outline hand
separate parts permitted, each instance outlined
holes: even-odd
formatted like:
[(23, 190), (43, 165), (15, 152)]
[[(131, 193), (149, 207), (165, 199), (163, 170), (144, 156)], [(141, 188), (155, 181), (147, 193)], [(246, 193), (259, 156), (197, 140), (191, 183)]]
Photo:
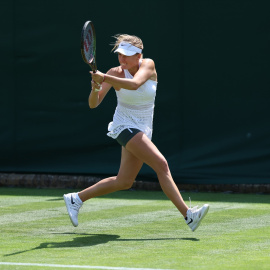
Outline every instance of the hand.
[(91, 83), (92, 89), (96, 92), (103, 90), (102, 89), (102, 88), (101, 84), (98, 83), (92, 80)]
[(91, 71), (90, 70), (91, 77), (92, 75), (92, 80), (97, 83), (100, 84), (102, 83), (104, 78), (104, 74), (99, 71), (96, 71), (96, 73), (94, 73)]

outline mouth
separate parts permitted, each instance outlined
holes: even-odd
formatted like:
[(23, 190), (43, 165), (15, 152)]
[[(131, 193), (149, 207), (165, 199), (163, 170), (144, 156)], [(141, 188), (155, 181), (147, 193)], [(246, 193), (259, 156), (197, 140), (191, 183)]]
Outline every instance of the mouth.
[(125, 63), (120, 63), (121, 67), (124, 69), (128, 68), (127, 67), (127, 64)]

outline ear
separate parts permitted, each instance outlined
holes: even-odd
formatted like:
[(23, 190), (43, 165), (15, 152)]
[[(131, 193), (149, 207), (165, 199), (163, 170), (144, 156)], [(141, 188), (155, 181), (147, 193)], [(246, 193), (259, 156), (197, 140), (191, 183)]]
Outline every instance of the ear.
[(141, 59), (142, 58), (142, 54), (138, 53), (136, 54), (138, 59)]

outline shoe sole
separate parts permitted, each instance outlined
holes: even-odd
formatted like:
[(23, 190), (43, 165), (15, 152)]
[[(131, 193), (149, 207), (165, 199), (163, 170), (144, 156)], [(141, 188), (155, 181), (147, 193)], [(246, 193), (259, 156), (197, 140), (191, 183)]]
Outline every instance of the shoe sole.
[(195, 228), (193, 226), (192, 231), (194, 232), (199, 226), (202, 220), (208, 212), (209, 208), (209, 205), (207, 204), (203, 206), (207, 207), (206, 208), (204, 212), (203, 212), (201, 217), (199, 221), (198, 220), (198, 224), (197, 222)]
[(77, 227), (78, 225), (79, 224), (74, 224), (74, 223), (70, 215), (68, 204), (68, 200), (67, 202), (68, 198), (67, 199), (65, 195), (63, 195), (63, 196), (65, 203), (66, 207), (70, 220), (74, 227)]

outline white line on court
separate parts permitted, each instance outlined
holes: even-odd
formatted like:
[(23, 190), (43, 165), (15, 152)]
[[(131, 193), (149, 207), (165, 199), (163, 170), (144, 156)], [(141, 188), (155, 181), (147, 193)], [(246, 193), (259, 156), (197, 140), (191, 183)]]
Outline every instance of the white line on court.
[(48, 267), (67, 268), (73, 268), (90, 269), (94, 269), (113, 270), (174, 270), (172, 269), (165, 269), (147, 268), (136, 268), (118, 267), (99, 266), (92, 266), (74, 265), (67, 265), (53, 264), (49, 264), (31, 263), (22, 263), (4, 262), (0, 262), (0, 265), (10, 265), (19, 266), (33, 266)]

